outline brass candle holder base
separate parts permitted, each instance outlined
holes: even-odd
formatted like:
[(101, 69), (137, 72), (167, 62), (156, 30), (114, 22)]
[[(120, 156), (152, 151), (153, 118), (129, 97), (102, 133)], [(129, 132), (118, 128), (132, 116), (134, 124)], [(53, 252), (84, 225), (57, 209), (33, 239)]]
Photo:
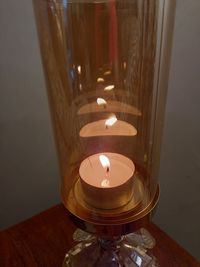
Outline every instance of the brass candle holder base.
[[(79, 187), (75, 188), (74, 192), (71, 196), (72, 201), (70, 201), (66, 198), (64, 192), (62, 195), (63, 204), (65, 205), (68, 210), (72, 220), (77, 227), (83, 230), (96, 235), (107, 236), (122, 236), (135, 231), (149, 223), (150, 219), (159, 199), (160, 191), (159, 185), (157, 188), (155, 196), (150, 200), (144, 192), (144, 189), (140, 180), (135, 179), (136, 183), (134, 189), (136, 187), (134, 196), (126, 205), (118, 209), (108, 210), (99, 209), (97, 210), (93, 209), (91, 214), (92, 207), (87, 205), (87, 203), (83, 202), (83, 198), (81, 196), (81, 191), (78, 191)], [(77, 216), (76, 213), (80, 215), (81, 216)]]
[(124, 236), (110, 238), (98, 237), (87, 233), (79, 229), (75, 232), (73, 237), (75, 241), (78, 241), (79, 243), (69, 251), (68, 251), (66, 255), (63, 263), (63, 267), (129, 267), (157, 267), (159, 266), (155, 257), (148, 252), (147, 251), (155, 246), (155, 240), (146, 229), (142, 228), (138, 231)]

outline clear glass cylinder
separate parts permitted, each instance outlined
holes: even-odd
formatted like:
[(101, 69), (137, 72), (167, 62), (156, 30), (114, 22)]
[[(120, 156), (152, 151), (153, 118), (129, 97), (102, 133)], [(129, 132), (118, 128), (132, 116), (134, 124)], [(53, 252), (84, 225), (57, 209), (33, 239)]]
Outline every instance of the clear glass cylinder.
[(33, 0), (34, 4), (50, 106), (59, 160), (61, 176), (61, 190), (62, 200), (66, 208), (76, 217), (93, 225), (121, 225), (138, 220), (150, 213), (157, 201), (159, 193), (158, 184), (158, 168), (161, 134), (163, 120), (169, 60), (166, 56), (169, 51), (169, 45), (163, 48), (170, 40), (170, 35), (163, 35), (165, 24), (166, 7), (168, 1), (156, 0), (114, 0), (86, 1), (76, 0), (70, 1), (62, 0)]

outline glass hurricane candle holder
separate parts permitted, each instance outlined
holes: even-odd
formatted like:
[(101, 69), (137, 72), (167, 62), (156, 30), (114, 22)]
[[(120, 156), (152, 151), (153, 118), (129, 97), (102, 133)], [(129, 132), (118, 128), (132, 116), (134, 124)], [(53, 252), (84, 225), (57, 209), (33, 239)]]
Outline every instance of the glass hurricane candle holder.
[[(72, 219), (82, 229), (91, 234), (96, 234), (97, 238), (89, 234), (84, 238), (80, 238), (82, 242), (68, 253), (63, 266), (86, 266), (137, 266), (152, 266), (133, 245), (135, 236), (124, 236), (144, 225), (148, 221), (153, 209), (157, 203), (159, 195), (158, 177), (159, 155), (168, 73), (171, 38), (171, 31), (173, 24), (174, 1), (160, 0), (68, 0), (33, 0), (37, 24), (44, 69), (59, 160), (61, 177), (61, 190), (62, 202), (70, 213)], [(152, 265), (153, 258), (149, 256)]]

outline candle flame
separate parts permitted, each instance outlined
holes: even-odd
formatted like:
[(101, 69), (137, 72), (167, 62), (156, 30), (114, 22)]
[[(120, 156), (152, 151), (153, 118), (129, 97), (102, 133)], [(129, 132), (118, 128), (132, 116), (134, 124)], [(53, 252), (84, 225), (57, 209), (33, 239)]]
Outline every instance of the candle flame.
[(117, 119), (115, 115), (113, 115), (108, 119), (106, 120), (105, 125), (106, 127), (114, 125), (117, 121)]
[(97, 104), (100, 105), (106, 105), (108, 103), (102, 98), (97, 98)]
[(97, 82), (104, 82), (105, 81), (104, 78), (99, 77), (98, 79), (97, 77)]
[(78, 73), (81, 74), (81, 66), (80, 65), (76, 68), (78, 69)]
[(105, 87), (104, 89), (105, 91), (109, 91), (113, 89), (114, 89), (115, 86), (113, 85), (109, 85)]
[(108, 157), (104, 155), (100, 155), (99, 158), (100, 161), (104, 169), (105, 168), (107, 170), (109, 170), (110, 164), (109, 158)]
[(103, 181), (102, 179), (101, 186), (104, 187), (110, 187), (110, 181), (108, 179), (104, 179)]

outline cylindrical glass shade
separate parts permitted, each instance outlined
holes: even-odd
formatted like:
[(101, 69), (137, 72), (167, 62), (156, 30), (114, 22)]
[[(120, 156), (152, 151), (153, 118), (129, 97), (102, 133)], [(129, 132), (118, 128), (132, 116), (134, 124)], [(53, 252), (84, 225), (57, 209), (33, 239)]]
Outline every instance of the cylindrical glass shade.
[(157, 177), (160, 141), (167, 76), (167, 59), (163, 68), (162, 42), (165, 11), (167, 1), (157, 0), (130, 0), (86, 1), (76, 0), (70, 1), (62, 0), (34, 0), (35, 10), (51, 111), (59, 159), (61, 175), (61, 190), (62, 200), (66, 208), (74, 215), (84, 221), (94, 224), (110, 225), (123, 224), (137, 220), (143, 217), (151, 211), (157, 201), (158, 195), (158, 184)]

